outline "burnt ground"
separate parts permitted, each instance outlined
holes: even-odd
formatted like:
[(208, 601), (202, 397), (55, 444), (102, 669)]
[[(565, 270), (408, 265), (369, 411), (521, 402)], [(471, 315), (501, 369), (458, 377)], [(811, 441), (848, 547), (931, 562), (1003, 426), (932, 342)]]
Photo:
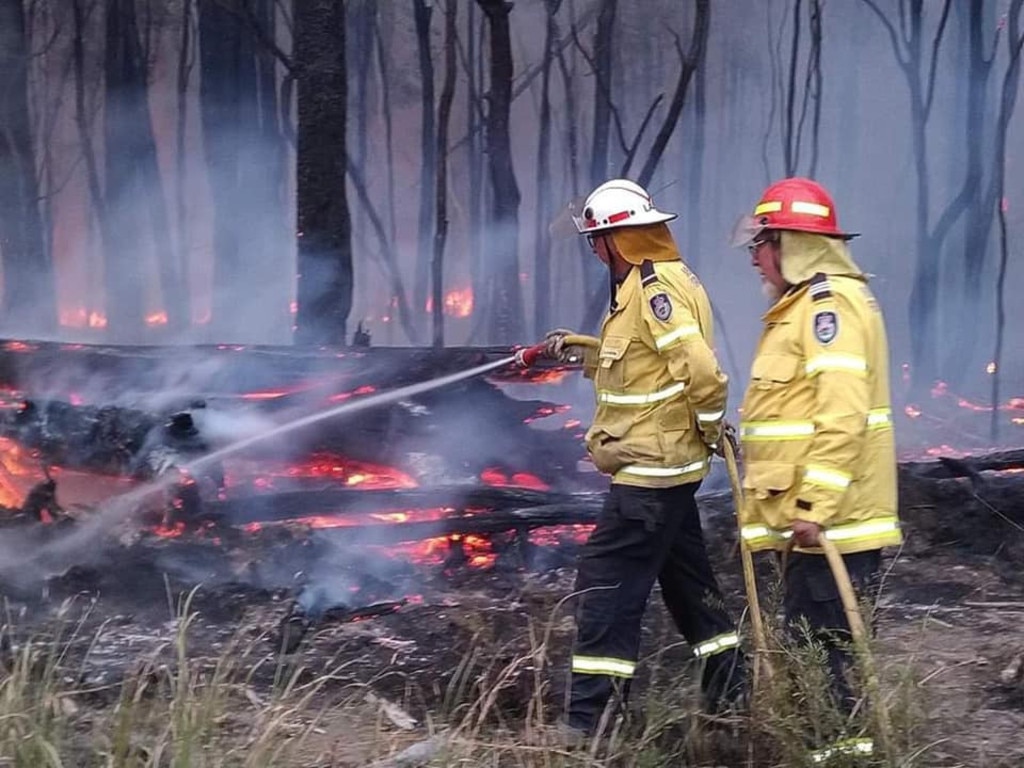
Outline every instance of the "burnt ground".
[[(571, 609), (560, 602), (572, 591), (572, 550), (565, 549), (541, 571), (525, 569), (508, 560), (490, 569), (419, 567), (412, 601), (394, 611), (352, 622), (350, 614), (328, 614), (307, 632), (294, 654), (278, 654), (281, 623), (293, 609), (289, 589), (252, 586), (252, 580), (220, 580), (196, 590), (187, 609), (198, 614), (187, 631), (189, 657), (210, 662), (232, 655), (246, 671), (243, 691), (253, 705), (270, 702), (285, 680), (315, 685), (302, 707), (288, 713), (296, 732), (310, 725), (297, 756), (282, 766), (360, 766), (401, 744), (422, 739), (437, 725), (465, 723), (474, 717), (483, 692), (495, 692), (486, 724), (489, 733), (517, 733), (538, 699), (554, 714), (561, 703), (572, 632)], [(905, 549), (890, 554), (878, 615), (878, 640), (883, 676), (907, 739), (920, 751), (910, 764), (928, 766), (1023, 766), (1024, 758), (1024, 682), (1005, 671), (1024, 650), (1024, 571), (1015, 547), (979, 553), (971, 543), (939, 535), (910, 516)], [(73, 568), (48, 583), (42, 603), (17, 594), (10, 602), (8, 627), (15, 647), (31, 634), (52, 632), (59, 605), (71, 598), (63, 631), (74, 649), (65, 660), (74, 689), (75, 728), (83, 749), (122, 695), (121, 682), (146, 662), (148, 671), (173, 668), (182, 594), (202, 579), (198, 565), (190, 578), (162, 570), (153, 554), (184, 551), (192, 545), (179, 539), (141, 540), (126, 546), (124, 559), (102, 568)], [(676, 634), (656, 595), (645, 619), (643, 644), (644, 672), (634, 689), (633, 708), (639, 712), (666, 705), (696, 708), (689, 650)], [(733, 524), (721, 498), (704, 501), (709, 539), (729, 603), (738, 613), (743, 604)], [(240, 557), (236, 544), (196, 544), (209, 557)], [(737, 766), (742, 758), (725, 748), (716, 763)], [(999, 536), (1019, 542), (1022, 532), (1007, 526)], [(260, 552), (259, 559), (273, 558), (273, 547)], [(235, 569), (238, 574), (251, 571), (251, 561)]]

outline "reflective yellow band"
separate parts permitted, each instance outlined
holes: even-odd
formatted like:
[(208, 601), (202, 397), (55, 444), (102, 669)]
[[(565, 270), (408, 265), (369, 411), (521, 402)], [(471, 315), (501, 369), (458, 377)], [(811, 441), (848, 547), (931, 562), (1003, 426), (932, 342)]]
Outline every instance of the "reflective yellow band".
[(667, 333), (655, 338), (655, 342), (657, 349), (661, 349), (684, 337), (697, 336), (701, 336), (700, 327), (694, 324), (679, 326), (679, 327)]
[(619, 472), (640, 476), (657, 477), (673, 477), (703, 470), (706, 466), (706, 462), (702, 460), (685, 465), (674, 467), (644, 467), (636, 465), (628, 465), (622, 468)]
[(899, 531), (899, 524), (897, 518), (880, 518), (850, 526), (843, 526), (831, 529), (825, 531), (825, 535), (830, 541), (839, 542), (850, 542), (862, 539), (866, 539), (885, 534)]
[(721, 410), (713, 412), (699, 412), (696, 414), (699, 422), (712, 422), (720, 420), (724, 415), (724, 410)]
[(662, 390), (647, 394), (620, 394), (603, 391), (598, 393), (598, 401), (607, 403), (621, 405), (642, 405), (661, 401), (672, 397), (684, 391), (686, 385), (680, 381)]
[(869, 738), (859, 738), (837, 742), (831, 746), (811, 753), (809, 756), (812, 762), (817, 763), (823, 763), (829, 760), (833, 757), (843, 755), (869, 755), (873, 754), (873, 741)]
[(804, 481), (813, 484), (845, 491), (852, 481), (852, 475), (837, 470), (815, 466), (808, 466), (805, 471), (804, 476)]
[(773, 420), (771, 421), (758, 421), (740, 422), (740, 436), (742, 440), (752, 441), (765, 440), (777, 440), (798, 439), (814, 435), (815, 427), (813, 421), (801, 421), (797, 420), (791, 421)]
[(810, 375), (826, 370), (839, 370), (863, 373), (867, 372), (867, 361), (862, 357), (839, 353), (830, 353), (817, 356), (808, 360), (805, 365), (805, 372)]
[(782, 210), (782, 201), (769, 201), (767, 202), (763, 202), (757, 205), (754, 210), (754, 215), (759, 216), (768, 213), (777, 212)]
[(697, 645), (694, 649), (694, 655), (698, 657), (707, 657), (739, 646), (740, 642), (739, 634), (733, 632), (729, 632), (712, 638)]
[(886, 407), (873, 409), (868, 413), (867, 420), (867, 425), (868, 429), (878, 429), (891, 428), (893, 422), (891, 409)]
[[(864, 521), (837, 526), (823, 530), (823, 535), (831, 541), (846, 544), (878, 537), (883, 537), (887, 534), (898, 533), (900, 529), (898, 519), (892, 515)], [(748, 545), (752, 546), (756, 543), (764, 544), (785, 542), (792, 537), (792, 530), (770, 528), (764, 525), (756, 524), (742, 526), (741, 536)]]
[(628, 678), (633, 677), (635, 669), (635, 662), (630, 660), (607, 657), (573, 656), (572, 661), (572, 673), (605, 675)]
[(830, 215), (830, 210), (828, 206), (822, 205), (817, 203), (801, 201), (793, 201), (790, 206), (792, 213), (808, 214), (826, 218)]

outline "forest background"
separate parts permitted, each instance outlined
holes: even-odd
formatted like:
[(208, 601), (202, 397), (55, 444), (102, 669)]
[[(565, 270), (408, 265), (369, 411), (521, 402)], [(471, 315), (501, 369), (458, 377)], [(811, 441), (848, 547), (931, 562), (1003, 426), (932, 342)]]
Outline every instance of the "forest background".
[(528, 343), (556, 325), (593, 331), (607, 303), (607, 277), (567, 220), (568, 204), (607, 178), (626, 175), (650, 188), (659, 207), (680, 213), (672, 228), (686, 260), (699, 272), (716, 306), (719, 354), (733, 376), (744, 381), (764, 304), (746, 252), (728, 247), (729, 230), (769, 182), (789, 174), (815, 177), (833, 193), (842, 228), (863, 233), (852, 245), (887, 315), (896, 372), (923, 390), (939, 379), (1002, 401), (1022, 379), (1024, 207), (1024, 121), (1019, 112), (1024, 0), (517, 0), (347, 0), (0, 0), (0, 249), (3, 281), (0, 332), (7, 337), (108, 343), (345, 344), (363, 330), (375, 345), (483, 345)]

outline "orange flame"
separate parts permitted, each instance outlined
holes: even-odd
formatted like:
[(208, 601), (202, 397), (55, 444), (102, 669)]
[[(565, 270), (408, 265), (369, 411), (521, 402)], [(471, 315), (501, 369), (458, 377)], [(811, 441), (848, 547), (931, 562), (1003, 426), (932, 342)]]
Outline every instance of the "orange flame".
[(153, 326), (166, 325), (168, 322), (168, 317), (166, 311), (156, 311), (145, 316), (145, 324), (152, 327)]
[[(474, 299), (471, 287), (451, 289), (444, 295), (442, 312), (451, 317), (463, 318), (468, 317), (472, 314), (474, 306)], [(424, 310), (429, 313), (433, 310), (433, 298), (428, 296)]]

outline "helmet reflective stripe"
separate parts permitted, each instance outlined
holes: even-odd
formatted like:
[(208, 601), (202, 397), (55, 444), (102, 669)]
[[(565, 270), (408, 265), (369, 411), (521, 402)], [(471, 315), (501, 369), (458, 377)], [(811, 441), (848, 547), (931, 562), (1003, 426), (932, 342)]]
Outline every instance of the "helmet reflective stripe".
[(739, 646), (740, 640), (739, 635), (734, 632), (730, 632), (712, 638), (697, 645), (694, 649), (694, 655), (698, 657), (707, 657)]
[(673, 477), (699, 471), (704, 469), (707, 463), (702, 460), (685, 465), (674, 467), (644, 467), (636, 465), (628, 465), (622, 468), (619, 472), (641, 476), (656, 477)]
[(808, 360), (805, 366), (805, 372), (810, 375), (827, 370), (842, 370), (862, 373), (867, 371), (867, 362), (865, 358), (857, 356), (837, 353), (819, 355)]
[(804, 481), (808, 483), (845, 491), (852, 481), (852, 476), (847, 473), (827, 468), (814, 466), (807, 466), (804, 475)]
[(756, 440), (797, 439), (813, 435), (816, 427), (812, 421), (761, 421), (757, 422), (740, 422), (740, 439), (751, 441)]
[(700, 336), (700, 327), (694, 324), (688, 324), (679, 327), (667, 333), (655, 338), (656, 347), (660, 350), (677, 340), (685, 337)]
[(678, 382), (668, 387), (650, 394), (620, 394), (601, 391), (598, 396), (598, 401), (619, 405), (642, 405), (661, 401), (672, 397), (684, 391), (686, 385), (682, 382)]
[(764, 202), (757, 205), (754, 212), (755, 216), (767, 213), (777, 212), (782, 210), (782, 201), (770, 201), (768, 202)]
[(633, 677), (635, 670), (635, 662), (630, 660), (607, 657), (573, 656), (572, 661), (572, 672), (584, 674), (597, 674), (629, 678)]
[(708, 423), (720, 420), (724, 415), (724, 410), (720, 410), (713, 412), (697, 412), (697, 418), (699, 422), (706, 422)]
[(830, 208), (827, 206), (811, 202), (797, 201), (793, 201), (790, 206), (793, 213), (806, 214), (827, 218), (830, 214)]
[(873, 741), (869, 738), (859, 738), (846, 740), (838, 742), (827, 748), (811, 752), (809, 756), (812, 762), (817, 763), (823, 763), (838, 755), (869, 755), (873, 754)]

